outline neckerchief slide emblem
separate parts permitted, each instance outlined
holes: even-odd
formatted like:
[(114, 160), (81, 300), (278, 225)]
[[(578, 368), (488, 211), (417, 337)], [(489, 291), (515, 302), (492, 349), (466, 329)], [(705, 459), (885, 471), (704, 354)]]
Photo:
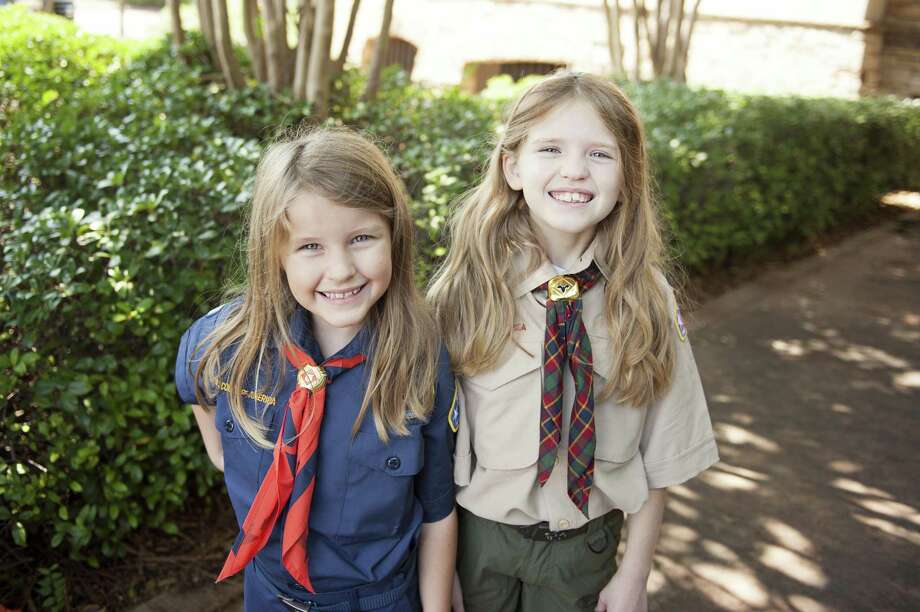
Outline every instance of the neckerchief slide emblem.
[(547, 285), (548, 289), (548, 298), (553, 301), (568, 300), (572, 300), (580, 298), (580, 289), (576, 280), (572, 277), (564, 275), (556, 276), (549, 280)]
[(297, 378), (297, 385), (310, 391), (313, 392), (321, 388), (325, 385), (327, 377), (326, 373), (322, 367), (308, 364), (304, 366), (298, 371)]

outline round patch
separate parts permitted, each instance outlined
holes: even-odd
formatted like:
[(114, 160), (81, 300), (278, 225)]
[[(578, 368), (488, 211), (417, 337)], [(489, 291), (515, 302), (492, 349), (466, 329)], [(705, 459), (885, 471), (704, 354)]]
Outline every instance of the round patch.
[(679, 306), (675, 305), (675, 324), (681, 341), (684, 342), (687, 340), (687, 331), (682, 318), (681, 312)]
[(457, 401), (457, 389), (455, 385), (455, 388), (451, 407), (448, 416), (449, 425), (453, 433), (457, 433), (459, 429), (460, 419), (460, 402)]

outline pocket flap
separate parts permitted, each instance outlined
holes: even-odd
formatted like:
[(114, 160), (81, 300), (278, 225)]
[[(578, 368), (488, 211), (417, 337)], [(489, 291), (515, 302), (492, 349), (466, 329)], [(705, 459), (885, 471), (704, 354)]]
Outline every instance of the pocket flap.
[(496, 366), (488, 370), (465, 378), (468, 382), (490, 390), (496, 389), (541, 367), (542, 363), (542, 344), (531, 342), (522, 342), (520, 346), (511, 344)]
[(362, 432), (358, 431), (356, 435), (350, 451), (350, 459), (367, 467), (395, 476), (408, 476), (418, 474), (423, 464), (423, 456), (421, 442), (418, 437), (400, 437), (392, 436), (388, 444), (384, 444), (375, 433)]

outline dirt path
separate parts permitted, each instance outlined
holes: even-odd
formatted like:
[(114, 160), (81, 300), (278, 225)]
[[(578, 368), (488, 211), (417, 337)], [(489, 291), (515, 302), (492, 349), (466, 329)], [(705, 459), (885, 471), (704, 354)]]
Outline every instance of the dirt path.
[(920, 490), (918, 453), (920, 396), (920, 213), (851, 238), (825, 254), (763, 277), (702, 306), (690, 331), (719, 440), (722, 463), (672, 494), (652, 585), (655, 610), (707, 611), (716, 610), (887, 611), (920, 609)]

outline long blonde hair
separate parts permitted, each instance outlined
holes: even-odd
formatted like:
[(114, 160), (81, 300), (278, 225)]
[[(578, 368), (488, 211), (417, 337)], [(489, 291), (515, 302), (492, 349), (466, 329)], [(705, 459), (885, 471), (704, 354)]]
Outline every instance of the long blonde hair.
[[(434, 400), (438, 346), (435, 320), (413, 281), (413, 225), (404, 188), (383, 153), (373, 144), (353, 131), (341, 128), (315, 130), (284, 137), (267, 148), (258, 166), (248, 223), (245, 256), (246, 280), (227, 292), (231, 311), (202, 343), (205, 351), (195, 376), (210, 397), (198, 396), (199, 403), (212, 404), (216, 389), (225, 381), (232, 413), (244, 432), (262, 447), (271, 447), (262, 413), (255, 418), (245, 412), (241, 393), (249, 376), (260, 392), (280, 388), (283, 365), (282, 347), (292, 343), (290, 321), (298, 309), (281, 265), (282, 251), (290, 233), (285, 209), (300, 192), (316, 192), (340, 205), (372, 211), (387, 219), (391, 232), (392, 277), (387, 290), (369, 312), (366, 323), (372, 333), (366, 392), (353, 431), (357, 430), (370, 406), (379, 438), (387, 442), (390, 433), (407, 435), (406, 414), (426, 420)], [(267, 363), (274, 364), (275, 376), (261, 377)]]
[(669, 385), (675, 357), (670, 307), (660, 278), (665, 269), (664, 250), (650, 185), (647, 155), (641, 121), (631, 102), (613, 83), (591, 75), (565, 71), (555, 74), (529, 88), (512, 107), (490, 157), (482, 181), (464, 196), (448, 225), (451, 244), (448, 255), (432, 281), (428, 295), (432, 303), (453, 362), (467, 376), (494, 367), (511, 336), (516, 306), (511, 291), (520, 280), (511, 262), (520, 254), (529, 255), (530, 272), (538, 266), (543, 255), (521, 192), (511, 189), (502, 172), (503, 155), (515, 156), (532, 126), (551, 110), (574, 98), (591, 104), (617, 142), (622, 163), (623, 181), (619, 205), (596, 227), (595, 261), (605, 276), (605, 319), (612, 341), (613, 361), (601, 399), (616, 394), (619, 401), (639, 406), (649, 405)]

